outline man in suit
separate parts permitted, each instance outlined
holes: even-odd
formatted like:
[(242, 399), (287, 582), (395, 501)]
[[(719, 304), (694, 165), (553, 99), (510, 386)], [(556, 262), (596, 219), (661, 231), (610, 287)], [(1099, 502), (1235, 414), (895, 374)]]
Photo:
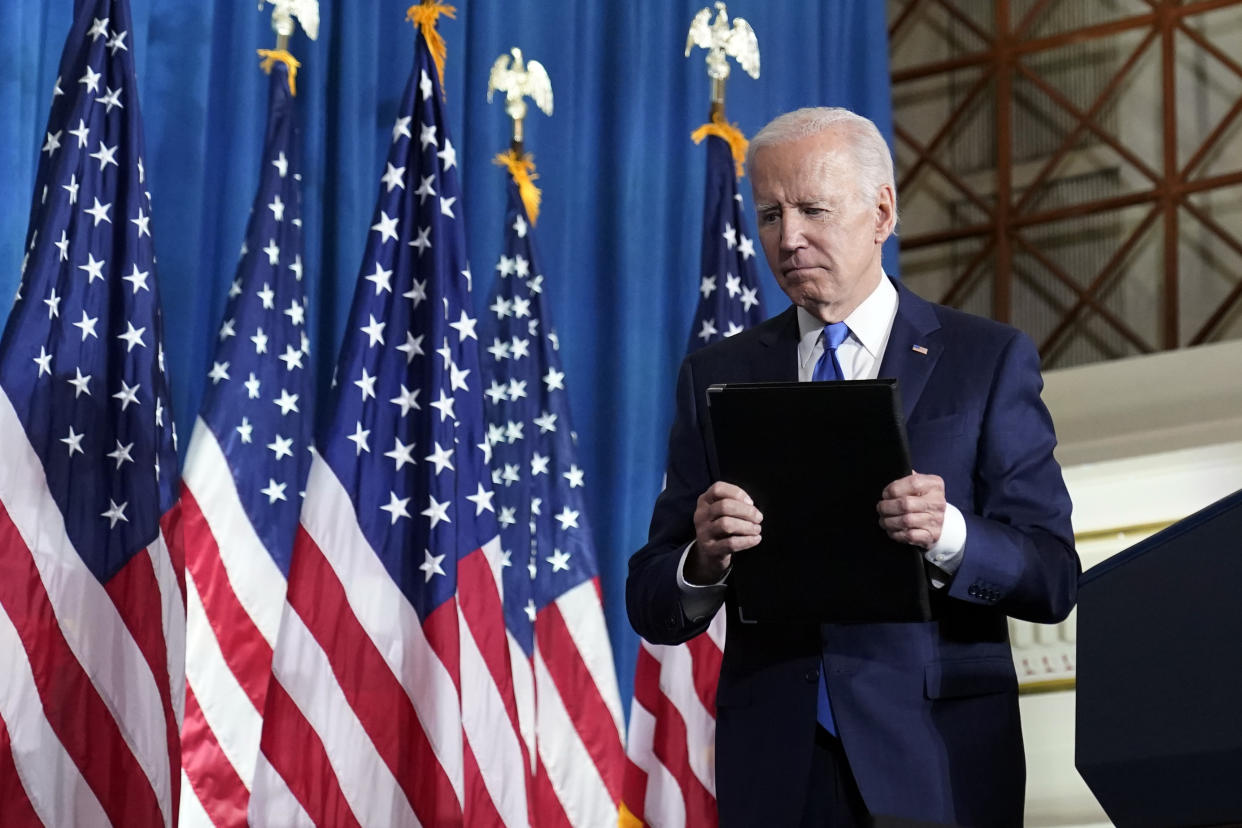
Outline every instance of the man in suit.
[[(1021, 826), (1026, 770), (1006, 616), (1050, 624), (1066, 618), (1074, 603), (1080, 566), (1072, 541), (1069, 498), (1052, 452), (1056, 437), (1042, 401), (1038, 353), (1029, 339), (1013, 328), (925, 301), (883, 274), (880, 248), (895, 228), (897, 213), (891, 154), (874, 123), (842, 109), (806, 109), (778, 117), (753, 138), (749, 158), (760, 239), (771, 270), (794, 307), (743, 333), (688, 356), (680, 371), (666, 485), (654, 508), (648, 544), (632, 556), (626, 594), (630, 623), (648, 641), (673, 645), (703, 632), (723, 601), (728, 614), (726, 643), (717, 694), (716, 789), (722, 826), (863, 826), (882, 816), (946, 825)], [(704, 389), (717, 382), (806, 381), (815, 378), (869, 379), (898, 378), (915, 474), (893, 481), (881, 494), (875, 516), (890, 537), (923, 550), (934, 618), (927, 623), (809, 624), (741, 624), (728, 585), (732, 556), (760, 543), (763, 518), (745, 490), (713, 478)], [(849, 439), (850, 435), (805, 434), (804, 440)]]

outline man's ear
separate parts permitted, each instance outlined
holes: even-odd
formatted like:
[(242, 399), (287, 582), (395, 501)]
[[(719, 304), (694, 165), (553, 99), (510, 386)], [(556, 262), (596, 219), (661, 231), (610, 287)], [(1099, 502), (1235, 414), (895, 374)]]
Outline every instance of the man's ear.
[(880, 244), (886, 241), (895, 229), (896, 221), (895, 195), (891, 185), (885, 184), (878, 190), (875, 207), (875, 243)]

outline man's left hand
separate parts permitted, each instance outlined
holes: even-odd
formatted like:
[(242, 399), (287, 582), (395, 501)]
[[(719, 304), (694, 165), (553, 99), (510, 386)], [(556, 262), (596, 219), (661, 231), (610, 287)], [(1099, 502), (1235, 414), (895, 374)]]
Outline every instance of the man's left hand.
[(927, 549), (931, 548), (940, 537), (944, 519), (946, 504), (944, 483), (942, 478), (936, 475), (914, 473), (892, 483), (884, 489), (881, 500), (877, 506), (881, 525), (893, 540)]

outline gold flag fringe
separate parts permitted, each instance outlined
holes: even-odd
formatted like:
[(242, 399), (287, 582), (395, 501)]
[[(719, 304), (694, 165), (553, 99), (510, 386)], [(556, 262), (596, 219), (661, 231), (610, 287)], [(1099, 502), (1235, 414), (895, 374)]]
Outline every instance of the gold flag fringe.
[(736, 174), (739, 179), (745, 176), (744, 165), (748, 142), (736, 124), (730, 124), (718, 113), (712, 115), (711, 122), (704, 124), (694, 131), (691, 135), (696, 144), (701, 143), (708, 135), (718, 137), (726, 141), (730, 147), (736, 166)]
[(417, 26), (425, 39), (438, 72), (442, 93), (444, 86), (444, 68), (446, 57), (446, 43), (436, 28), (437, 19), (442, 15), (455, 19), (456, 8), (433, 0), (423, 0), (421, 4), (415, 4), (408, 8), (406, 18)]
[(541, 192), (533, 183), (538, 177), (532, 155), (525, 153), (519, 155), (513, 148), (498, 154), (492, 160), (499, 166), (506, 167), (519, 189), (519, 194), (532, 225), (537, 223), (541, 200)]
[(288, 69), (288, 80), (291, 94), (296, 96), (296, 77), (297, 71), (301, 64), (287, 50), (281, 49), (274, 50), (260, 49), (256, 51), (262, 59), (260, 66), (269, 75), (276, 62), (284, 63)]
[(618, 824), (619, 828), (644, 828), (644, 824), (623, 802), (619, 804)]

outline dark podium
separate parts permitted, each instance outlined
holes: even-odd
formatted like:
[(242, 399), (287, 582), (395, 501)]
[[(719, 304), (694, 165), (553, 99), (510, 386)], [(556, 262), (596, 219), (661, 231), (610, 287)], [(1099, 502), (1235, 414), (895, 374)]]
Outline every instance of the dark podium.
[(1242, 494), (1240, 490), (1083, 573), (1078, 589), (1076, 767), (1116, 826), (1207, 826), (1242, 825)]

